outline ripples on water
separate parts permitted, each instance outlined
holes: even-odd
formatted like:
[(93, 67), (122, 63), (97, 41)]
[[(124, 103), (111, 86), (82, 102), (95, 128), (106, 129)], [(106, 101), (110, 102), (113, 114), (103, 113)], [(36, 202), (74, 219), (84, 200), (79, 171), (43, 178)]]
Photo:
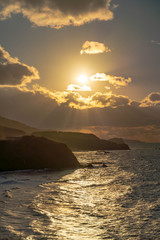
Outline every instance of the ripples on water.
[(80, 169), (73, 171), (65, 171), (57, 173), (50, 173), (45, 171), (39, 172), (30, 172), (4, 173), (0, 175), (0, 186), (1, 190), (0, 201), (0, 212), (1, 216), (0, 223), (0, 239), (7, 237), (10, 239), (37, 239), (80, 240), (117, 239), (132, 239), (141, 240), (146, 239), (150, 240), (159, 239), (160, 231), (160, 151), (152, 150), (132, 150), (130, 151), (113, 151), (104, 155), (98, 152), (79, 152), (75, 153), (79, 161), (82, 163), (101, 161), (107, 164), (107, 168)]

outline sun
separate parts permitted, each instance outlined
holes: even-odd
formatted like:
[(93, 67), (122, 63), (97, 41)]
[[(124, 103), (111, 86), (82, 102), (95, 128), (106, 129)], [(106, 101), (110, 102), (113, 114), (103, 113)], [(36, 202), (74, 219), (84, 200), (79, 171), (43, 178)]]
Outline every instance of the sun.
[(83, 74), (84, 75), (80, 75), (77, 80), (78, 80), (79, 83), (84, 84), (88, 81), (88, 79), (87, 75)]

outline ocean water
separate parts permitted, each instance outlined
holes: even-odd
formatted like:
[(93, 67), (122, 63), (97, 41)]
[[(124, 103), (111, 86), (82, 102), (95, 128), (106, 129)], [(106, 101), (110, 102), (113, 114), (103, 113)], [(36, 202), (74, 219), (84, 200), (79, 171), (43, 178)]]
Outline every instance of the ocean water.
[(150, 149), (134, 150), (126, 151), (111, 151), (105, 154), (102, 152), (76, 152), (75, 155), (82, 164), (100, 162), (105, 163), (107, 167), (103, 167), (100, 163), (92, 168), (84, 168), (71, 171), (53, 172), (47, 170), (35, 171), (28, 171), (8, 172), (0, 173), (0, 239), (17, 239), (38, 240), (42, 239), (69, 240), (93, 240), (104, 239), (131, 240), (156, 240), (160, 239), (160, 150)]

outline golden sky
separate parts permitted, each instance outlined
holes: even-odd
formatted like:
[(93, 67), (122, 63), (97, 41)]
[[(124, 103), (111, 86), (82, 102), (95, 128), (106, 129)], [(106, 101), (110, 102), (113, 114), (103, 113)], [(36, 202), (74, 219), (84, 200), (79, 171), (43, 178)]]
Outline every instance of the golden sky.
[[(143, 140), (158, 141), (160, 136), (160, 100), (159, 79), (160, 75), (159, 66), (160, 36), (158, 31), (159, 27), (159, 12), (160, 6), (156, 0), (150, 1), (141, 1), (135, 0), (134, 4), (125, 0), (121, 2), (117, 0), (83, 0), (79, 1), (68, 0), (64, 1), (60, 0), (36, 1), (24, 0), (6, 1), (0, 0), (0, 30), (1, 34), (0, 49), (0, 110), (0, 114), (35, 126), (55, 129), (87, 131), (95, 133), (105, 138), (119, 136), (117, 137), (131, 138)], [(32, 107), (28, 97), (35, 102)], [(64, 114), (68, 120), (63, 124)], [(56, 121), (53, 119), (56, 113)], [(94, 115), (92, 120), (93, 111)]]

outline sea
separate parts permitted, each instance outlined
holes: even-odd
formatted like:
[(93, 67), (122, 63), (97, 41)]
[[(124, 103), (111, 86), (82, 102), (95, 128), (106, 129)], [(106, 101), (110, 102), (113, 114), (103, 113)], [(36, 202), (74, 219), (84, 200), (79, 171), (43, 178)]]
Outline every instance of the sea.
[(47, 169), (34, 171), (30, 170), (26, 171), (4, 172), (0, 172), (0, 240), (14, 240), (18, 239), (33, 240), (100, 240), (104, 239), (117, 240), (160, 240), (160, 149), (149, 148), (151, 149), (135, 149), (123, 151), (108, 151), (76, 152), (74, 153), (81, 164), (85, 165), (92, 163), (92, 167), (87, 167), (78, 169), (55, 172)]

